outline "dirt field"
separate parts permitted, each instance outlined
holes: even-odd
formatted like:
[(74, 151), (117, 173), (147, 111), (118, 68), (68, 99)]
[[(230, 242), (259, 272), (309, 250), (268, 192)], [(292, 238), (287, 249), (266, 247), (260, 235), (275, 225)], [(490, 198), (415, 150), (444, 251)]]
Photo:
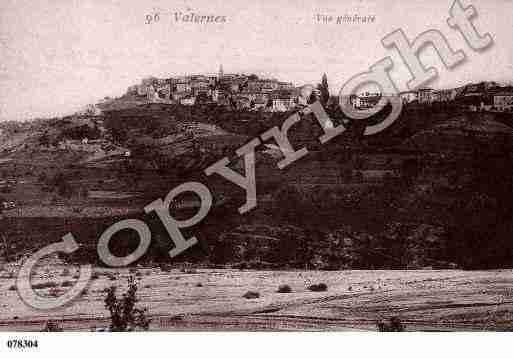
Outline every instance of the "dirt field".
[[(152, 320), (151, 330), (376, 330), (376, 320), (399, 316), (408, 330), (511, 330), (513, 326), (513, 270), (489, 271), (306, 271), (252, 271), (199, 269), (193, 273), (183, 273), (177, 269), (166, 271), (148, 268), (137, 268), (130, 271), (139, 278), (139, 306), (147, 307)], [(108, 326), (108, 314), (103, 307), (104, 289), (115, 284), (124, 293), (129, 270), (95, 269), (99, 277), (92, 281), (86, 293), (71, 305), (51, 312), (42, 312), (31, 309), (21, 302), (16, 291), (11, 287), (15, 282), (16, 266), (6, 264), (0, 274), (0, 331), (23, 330), (40, 330), (48, 319), (59, 321), (59, 325), (66, 330), (78, 330), (85, 331)], [(61, 285), (65, 281), (76, 281), (72, 278), (77, 269), (56, 264), (47, 264), (37, 269), (32, 283), (55, 282), (55, 288), (40, 289), (41, 295), (67, 290)], [(329, 289), (324, 292), (310, 292), (306, 286), (321, 282), (326, 283)], [(249, 290), (260, 292), (260, 298), (245, 300), (242, 296)], [(292, 293), (276, 293), (278, 286), (287, 283), (292, 289)]]

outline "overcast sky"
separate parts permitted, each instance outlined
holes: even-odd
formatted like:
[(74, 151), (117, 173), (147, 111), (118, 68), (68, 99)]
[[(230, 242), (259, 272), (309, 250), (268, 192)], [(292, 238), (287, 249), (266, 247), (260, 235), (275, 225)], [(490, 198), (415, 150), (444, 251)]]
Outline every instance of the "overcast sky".
[[(161, 77), (189, 73), (216, 73), (221, 62), (226, 73), (239, 72), (264, 74), (299, 84), (320, 82), (321, 75), (326, 71), (331, 92), (336, 93), (346, 80), (386, 56), (391, 56), (394, 61), (392, 76), (401, 90), (410, 76), (395, 51), (386, 49), (380, 43), (381, 38), (398, 28), (402, 28), (410, 39), (431, 28), (436, 28), (445, 34), (454, 49), (463, 49), (469, 61), (451, 71), (444, 69), (432, 50), (425, 50), (421, 58), (440, 69), (440, 77), (430, 87), (444, 88), (482, 80), (513, 81), (513, 0), (461, 0), (464, 5), (474, 4), (480, 15), (474, 22), (480, 33), (490, 32), (495, 41), (493, 47), (482, 53), (472, 52), (458, 32), (449, 28), (446, 21), (453, 0), (368, 0), (308, 0), (255, 0), (251, 1), (229, 0), (162, 1), (56, 0), (0, 0), (0, 120), (16, 120), (69, 113), (88, 103), (94, 103), (105, 96), (119, 96), (130, 86), (151, 75)], [(373, 24), (321, 24), (314, 19), (316, 14), (339, 16), (347, 15), (376, 16)], [(211, 24), (175, 22), (173, 12), (226, 16), (226, 23)], [(160, 22), (145, 25), (145, 16), (156, 12), (160, 13)]]

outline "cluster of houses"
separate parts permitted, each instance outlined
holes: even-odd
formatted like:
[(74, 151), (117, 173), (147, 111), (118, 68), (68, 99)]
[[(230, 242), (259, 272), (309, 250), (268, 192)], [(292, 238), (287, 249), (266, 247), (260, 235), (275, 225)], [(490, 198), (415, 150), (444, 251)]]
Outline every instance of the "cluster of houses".
[[(468, 84), (459, 88), (437, 90), (429, 88), (424, 88), (412, 91), (405, 91), (398, 94), (403, 104), (419, 104), (423, 105), (446, 104), (456, 106), (471, 111), (485, 111), (508, 112), (513, 111), (513, 86), (502, 87), (494, 82), (482, 82), (475, 84)], [(351, 96), (351, 102), (354, 108), (364, 110), (372, 107), (377, 104), (383, 94), (376, 92), (363, 92), (359, 94)]]
[(152, 77), (142, 80), (140, 84), (129, 87), (126, 95), (146, 100), (150, 102), (178, 103), (184, 105), (193, 105), (199, 103), (215, 103), (228, 106), (242, 110), (260, 110), (276, 112), (288, 111), (295, 107), (300, 101), (299, 90), (292, 83), (279, 81), (275, 79), (262, 79), (255, 75), (235, 74), (225, 74), (221, 66), (218, 75), (187, 75), (161, 79)]
[[(274, 79), (262, 79), (255, 75), (235, 74), (225, 74), (221, 64), (218, 75), (189, 75), (179, 76), (163, 79), (153, 77), (144, 79), (139, 84), (129, 87), (125, 96), (149, 102), (157, 102), (187, 105), (194, 105), (200, 103), (214, 103), (231, 107), (239, 110), (281, 112), (292, 110), (306, 100), (300, 96), (300, 88), (296, 87), (290, 82), (285, 82)], [(441, 104), (446, 104), (472, 111), (487, 111), (508, 112), (513, 111), (513, 87), (502, 87), (494, 82), (482, 82), (475, 84), (469, 84), (457, 88), (436, 90), (429, 88), (401, 92), (397, 95), (389, 96), (399, 96), (403, 104), (418, 104), (422, 105)], [(376, 105), (384, 95), (378, 92), (363, 92), (349, 97), (354, 108), (364, 110), (369, 109)]]

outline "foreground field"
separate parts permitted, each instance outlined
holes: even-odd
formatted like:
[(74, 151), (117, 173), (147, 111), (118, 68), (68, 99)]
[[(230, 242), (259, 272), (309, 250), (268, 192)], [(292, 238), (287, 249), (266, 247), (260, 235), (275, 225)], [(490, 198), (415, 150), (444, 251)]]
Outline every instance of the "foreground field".
[[(49, 312), (36, 311), (26, 306), (12, 287), (16, 268), (12, 265), (6, 265), (0, 275), (0, 331), (41, 330), (48, 319), (56, 321), (66, 330), (88, 331), (108, 326), (108, 312), (103, 308), (104, 289), (115, 284), (123, 293), (128, 275), (136, 275), (139, 280), (139, 306), (147, 307), (152, 319), (151, 330), (376, 330), (376, 320), (398, 316), (409, 330), (511, 330), (513, 326), (513, 270), (487, 271), (423, 271), (252, 271), (200, 269), (191, 273), (184, 273), (177, 269), (163, 271), (153, 268), (124, 269), (120, 270), (96, 269), (97, 279), (93, 280), (86, 292), (70, 306)], [(56, 264), (48, 264), (37, 269), (32, 283), (54, 282), (54, 287), (39, 290), (41, 294), (58, 293), (68, 289), (61, 283), (72, 282), (77, 269)], [(319, 282), (328, 284), (326, 292), (311, 292), (306, 287)], [(247, 300), (242, 296), (249, 290), (259, 292), (260, 298)], [(289, 284), (292, 293), (277, 293), (278, 285)]]

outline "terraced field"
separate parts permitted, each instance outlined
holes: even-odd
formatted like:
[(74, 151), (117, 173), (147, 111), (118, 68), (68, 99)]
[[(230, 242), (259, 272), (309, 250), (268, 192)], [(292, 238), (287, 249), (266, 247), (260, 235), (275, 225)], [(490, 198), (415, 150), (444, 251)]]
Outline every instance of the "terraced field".
[[(139, 305), (147, 308), (152, 319), (151, 330), (173, 331), (178, 330), (376, 330), (376, 320), (398, 316), (405, 325), (407, 330), (462, 330), (466, 331), (485, 330), (511, 330), (513, 326), (513, 270), (487, 271), (428, 270), (418, 271), (252, 271), (200, 269), (185, 273), (177, 269), (163, 271), (159, 269), (145, 268), (115, 270), (95, 268), (98, 278), (92, 281), (86, 292), (71, 305), (51, 312), (37, 311), (26, 306), (19, 298), (14, 287), (16, 266), (9, 264), (0, 273), (0, 331), (15, 330), (41, 330), (47, 320), (57, 321), (66, 330), (87, 331), (108, 326), (108, 312), (103, 308), (104, 288), (114, 285), (123, 293), (128, 275), (136, 275), (139, 281)], [(76, 268), (66, 267), (55, 262), (39, 267), (33, 277), (33, 283), (54, 282), (53, 287), (40, 290), (41, 295), (59, 294), (67, 289), (61, 283), (75, 280)], [(306, 289), (310, 284), (327, 283), (327, 292), (313, 292)], [(286, 283), (292, 288), (292, 293), (277, 293), (277, 287)], [(242, 298), (247, 291), (257, 291), (261, 297), (254, 299)]]

